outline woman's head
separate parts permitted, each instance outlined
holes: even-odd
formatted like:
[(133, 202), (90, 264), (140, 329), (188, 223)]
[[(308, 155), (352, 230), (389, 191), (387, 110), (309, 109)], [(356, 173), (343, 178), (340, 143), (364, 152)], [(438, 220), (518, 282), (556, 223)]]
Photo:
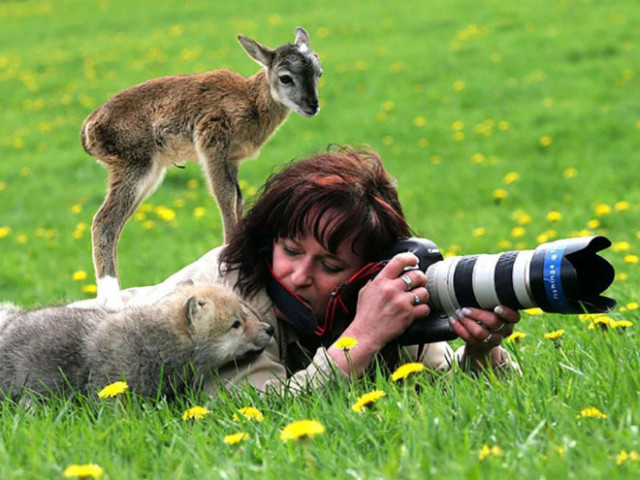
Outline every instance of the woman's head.
[(253, 294), (263, 286), (269, 273), (268, 264), (272, 258), (274, 242), (282, 237), (294, 239), (311, 236), (329, 252), (337, 253), (343, 242), (349, 239), (351, 251), (361, 258), (363, 263), (380, 259), (384, 252), (396, 239), (411, 235), (398, 198), (394, 179), (384, 169), (377, 153), (371, 150), (359, 151), (346, 147), (317, 154), (310, 158), (293, 162), (282, 170), (268, 179), (258, 200), (236, 227), (221, 259), (241, 272), (238, 286), (245, 295)]

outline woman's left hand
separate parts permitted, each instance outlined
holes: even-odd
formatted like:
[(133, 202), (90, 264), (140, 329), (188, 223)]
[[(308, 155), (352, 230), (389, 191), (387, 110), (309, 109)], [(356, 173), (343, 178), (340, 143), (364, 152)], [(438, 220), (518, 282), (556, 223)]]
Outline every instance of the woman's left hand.
[(520, 322), (520, 315), (518, 311), (502, 306), (498, 306), (492, 311), (470, 308), (464, 308), (457, 311), (452, 323), (452, 330), (465, 341), (465, 356), (471, 359), (472, 363), (489, 364), (496, 366), (503, 362), (501, 351), (494, 348), (501, 344), (504, 339), (512, 334), (516, 323)]

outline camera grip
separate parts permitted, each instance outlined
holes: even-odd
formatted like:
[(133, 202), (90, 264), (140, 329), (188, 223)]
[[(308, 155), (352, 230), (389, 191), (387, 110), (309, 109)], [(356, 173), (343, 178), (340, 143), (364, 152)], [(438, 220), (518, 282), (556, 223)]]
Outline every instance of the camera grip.
[(396, 339), (399, 345), (411, 345), (453, 340), (459, 336), (451, 329), (447, 314), (440, 312), (433, 312), (425, 318), (418, 319), (405, 330), (405, 332)]

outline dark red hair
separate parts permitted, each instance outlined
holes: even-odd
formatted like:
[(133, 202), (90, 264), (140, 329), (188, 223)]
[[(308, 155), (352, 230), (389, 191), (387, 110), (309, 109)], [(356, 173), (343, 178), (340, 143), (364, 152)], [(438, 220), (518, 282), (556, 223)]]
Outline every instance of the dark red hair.
[[(348, 147), (338, 147), (303, 160), (293, 162), (267, 180), (256, 203), (240, 221), (232, 233), (229, 243), (222, 253), (221, 259), (230, 269), (240, 271), (237, 286), (244, 295), (251, 296), (264, 286), (269, 272), (268, 265), (271, 260), (274, 240), (278, 238), (298, 238), (310, 234), (331, 253), (336, 253), (339, 245), (343, 240), (354, 234), (351, 249), (366, 262), (380, 260), (384, 252), (397, 239), (411, 234), (398, 198), (395, 181), (383, 167), (379, 155), (373, 150), (358, 151)], [(332, 213), (328, 221), (320, 221), (327, 211)]]

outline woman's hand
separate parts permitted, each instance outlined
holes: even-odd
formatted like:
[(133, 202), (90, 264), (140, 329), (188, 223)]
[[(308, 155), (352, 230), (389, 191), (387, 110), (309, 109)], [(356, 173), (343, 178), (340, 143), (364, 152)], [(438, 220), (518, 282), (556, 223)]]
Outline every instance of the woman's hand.
[(505, 338), (512, 334), (516, 323), (520, 321), (520, 313), (505, 306), (497, 306), (493, 312), (474, 308), (464, 308), (456, 311), (456, 318), (452, 318), (452, 330), (466, 342), (464, 357), (471, 361), (471, 368), (491, 366), (496, 367), (504, 362), (501, 349), (497, 348)]
[(329, 353), (339, 366), (346, 372), (352, 367), (357, 376), (361, 374), (373, 358), (386, 344), (403, 333), (414, 320), (427, 316), (431, 312), (427, 303), (429, 295), (425, 287), (426, 281), (425, 273), (417, 269), (418, 258), (411, 253), (402, 253), (393, 257), (377, 276), (361, 289), (359, 293), (355, 318), (342, 335), (358, 339), (358, 346), (350, 351), (351, 367), (347, 366), (344, 353), (331, 346)]

